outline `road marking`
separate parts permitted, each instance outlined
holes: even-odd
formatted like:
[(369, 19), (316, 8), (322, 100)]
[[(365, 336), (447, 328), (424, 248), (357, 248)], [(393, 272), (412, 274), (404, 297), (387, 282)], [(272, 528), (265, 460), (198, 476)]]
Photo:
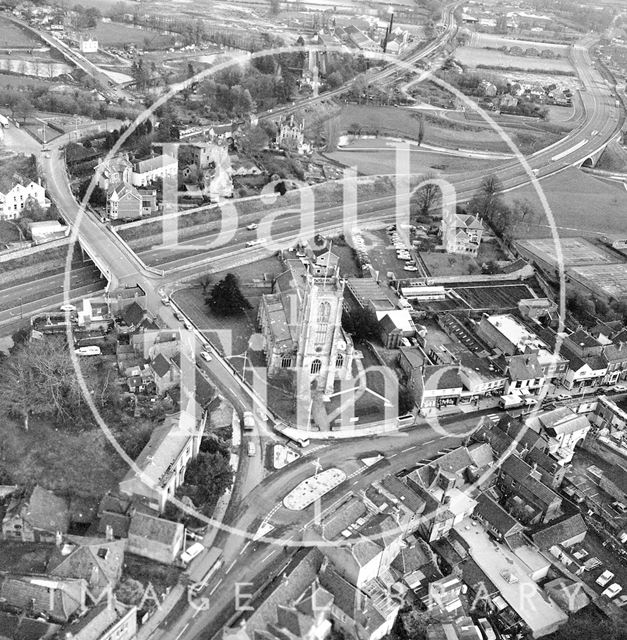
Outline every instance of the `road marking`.
[(262, 563), (266, 563), (264, 562), (271, 557), (275, 552), (276, 554), (276, 550), (275, 550), (271, 552), (266, 556), (262, 559)]
[(409, 447), (403, 450), (402, 449), (402, 453), (404, 453), (412, 450), (416, 448), (418, 446), (416, 445)]
[(398, 455), (398, 453), (395, 453), (387, 457), (391, 458), (396, 457), (394, 456)]
[(250, 544), (251, 542), (252, 541), (248, 540), (242, 549), (241, 553), (243, 553)]
[(232, 569), (235, 564), (237, 560), (235, 558), (233, 561), (226, 570), (225, 574), (226, 573), (229, 573), (231, 569)]
[(360, 480), (355, 480), (352, 484), (354, 485), (358, 483), (359, 481)]
[(422, 444), (426, 444), (424, 445), (429, 444), (430, 444), (434, 442), (440, 438), (434, 438), (432, 439), (427, 441)]
[(211, 594), (209, 595), (213, 595), (213, 594), (217, 589), (220, 585), (222, 581), (222, 578), (211, 590), (209, 593)]
[(179, 634), (177, 635), (175, 640), (177, 640), (181, 637), (188, 627), (189, 626), (189, 622), (187, 622)]

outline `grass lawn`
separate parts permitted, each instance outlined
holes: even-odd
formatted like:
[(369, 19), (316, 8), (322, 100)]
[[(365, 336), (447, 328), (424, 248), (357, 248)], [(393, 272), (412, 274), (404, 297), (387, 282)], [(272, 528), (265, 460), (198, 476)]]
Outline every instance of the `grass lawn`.
[[(405, 173), (401, 168), (397, 172), (396, 161), (396, 152), (390, 149), (391, 143), (385, 143), (380, 140), (364, 140), (361, 142), (372, 142), (372, 148), (361, 150), (343, 150), (325, 154), (331, 158), (348, 166), (355, 166), (360, 174), (373, 175)], [(469, 164), (469, 158), (458, 157), (423, 150), (413, 149), (410, 152), (410, 173), (415, 174), (425, 174), (433, 171), (445, 174), (468, 170)], [(503, 161), (481, 160), (475, 160), (471, 161), (473, 169), (483, 169), (487, 172)]]
[(48, 81), (32, 77), (22, 76), (4, 73), (0, 73), (0, 88), (5, 88), (9, 87), (13, 88), (24, 87), (44, 87), (49, 88), (53, 85)]
[[(623, 235), (627, 221), (627, 192), (621, 184), (597, 178), (575, 168), (570, 168), (545, 180), (540, 180), (540, 185), (546, 196), (556, 222), (558, 233), (565, 236), (616, 234)], [(518, 237), (547, 237), (551, 235), (550, 227), (539, 199), (532, 184), (505, 194), (506, 199), (511, 203), (515, 199), (528, 199), (542, 216), (541, 221), (517, 230)]]
[(481, 65), (497, 68), (504, 68), (523, 69), (531, 71), (553, 72), (554, 73), (572, 74), (574, 70), (567, 58), (551, 59), (545, 59), (537, 57), (513, 56), (495, 50), (470, 47), (460, 47), (455, 50), (455, 57), (463, 64), (471, 67)]
[(37, 483), (48, 489), (60, 494), (66, 493), (88, 497), (100, 497), (107, 491), (115, 488), (126, 471), (124, 462), (106, 446), (105, 436), (97, 429), (73, 434), (56, 429), (46, 422), (31, 420), (29, 431), (24, 431), (22, 426), (4, 418), (1, 431), (2, 464), (10, 473), (16, 483), (21, 484)]
[(43, 46), (42, 42), (31, 37), (28, 32), (19, 28), (19, 27), (8, 21), (0, 18), (0, 47), (2, 48), (14, 46), (20, 46), (25, 47), (31, 45), (36, 45)]
[(167, 35), (163, 35), (157, 31), (135, 28), (124, 24), (112, 22), (108, 23), (99, 22), (96, 28), (93, 32), (94, 37), (98, 40), (101, 46), (105, 46), (122, 47), (126, 44), (135, 44), (150, 49), (158, 49), (170, 46), (174, 37)]
[[(211, 312), (205, 303), (203, 291), (199, 285), (178, 291), (172, 296), (174, 300), (207, 337), (228, 356), (237, 356), (232, 361), (234, 365), (240, 366), (244, 360), (240, 357), (247, 350), (250, 336), (256, 332), (256, 318), (261, 296), (269, 292), (274, 277), (282, 271), (281, 263), (274, 257), (229, 270), (239, 278), (241, 291), (253, 307), (243, 315), (232, 317), (221, 317)], [(253, 279), (261, 279), (266, 273), (268, 285), (260, 288), (252, 285)], [(216, 283), (226, 275), (227, 272), (212, 274), (212, 283)]]
[(478, 273), (480, 270), (475, 259), (469, 256), (434, 252), (421, 252), (421, 255), (428, 269), (432, 275), (442, 276), (455, 275), (468, 275)]
[[(340, 131), (345, 133), (352, 123), (359, 123), (362, 128), (362, 134), (378, 134), (417, 140), (420, 132), (419, 115), (416, 111), (400, 108), (350, 104), (343, 107), (340, 113)], [(455, 148), (468, 148), (486, 151), (508, 152), (510, 150), (495, 131), (486, 131), (483, 126), (465, 123), (455, 123), (428, 115), (425, 119), (424, 134), (424, 143), (439, 146)]]

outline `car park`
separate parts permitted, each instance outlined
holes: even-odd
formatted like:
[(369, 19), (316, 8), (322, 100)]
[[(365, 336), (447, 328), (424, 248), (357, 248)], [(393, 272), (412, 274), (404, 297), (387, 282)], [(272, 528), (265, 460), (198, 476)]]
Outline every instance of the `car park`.
[(597, 585), (604, 587), (613, 579), (615, 574), (608, 570), (605, 570), (595, 581)]
[(611, 599), (618, 595), (622, 590), (622, 586), (617, 583), (613, 583), (613, 584), (606, 588), (601, 594)]

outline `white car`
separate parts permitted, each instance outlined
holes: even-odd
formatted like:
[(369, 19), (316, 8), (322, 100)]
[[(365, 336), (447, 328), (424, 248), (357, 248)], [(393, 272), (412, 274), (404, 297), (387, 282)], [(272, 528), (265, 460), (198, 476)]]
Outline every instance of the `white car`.
[(627, 386), (618, 384), (619, 385), (615, 385), (612, 387), (612, 391), (617, 392), (627, 392)]
[(603, 587), (607, 585), (614, 577), (615, 574), (608, 570), (605, 570), (596, 580), (596, 584)]
[(246, 229), (252, 231), (257, 229), (258, 228), (258, 224), (254, 223), (250, 223), (252, 224), (247, 225)]
[(618, 595), (622, 590), (622, 586), (617, 583), (615, 583), (603, 590), (602, 595), (603, 595), (611, 599)]
[(60, 307), (60, 311), (67, 312), (76, 312), (77, 308), (74, 305), (70, 304), (65, 304)]
[(193, 559), (199, 555), (205, 548), (203, 544), (199, 542), (197, 542), (189, 546), (187, 550), (182, 553), (180, 557), (181, 561), (185, 564), (188, 564)]
[(415, 266), (409, 265), (405, 265), (403, 268), (405, 271), (414, 272), (418, 271), (418, 268)]
[(212, 357), (208, 351), (204, 350), (200, 352), (200, 354), (203, 359), (208, 362), (210, 362), (212, 361)]
[(482, 630), (486, 639), (487, 640), (496, 640), (497, 637), (492, 626), (489, 621), (485, 618), (481, 618), (477, 621)]

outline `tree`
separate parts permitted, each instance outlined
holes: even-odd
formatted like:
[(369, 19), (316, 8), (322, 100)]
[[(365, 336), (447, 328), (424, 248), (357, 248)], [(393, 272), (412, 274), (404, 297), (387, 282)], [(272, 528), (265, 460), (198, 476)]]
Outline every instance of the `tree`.
[(233, 478), (233, 471), (230, 466), (228, 456), (218, 452), (212, 453), (199, 452), (197, 458), (190, 463), (186, 472), (185, 483), (188, 487), (188, 492), (191, 498), (198, 502), (213, 504), (219, 499), (224, 492), (232, 486)]
[(211, 285), (213, 281), (211, 275), (207, 274), (205, 275), (204, 275), (199, 279), (199, 283), (203, 291), (203, 295), (207, 295), (209, 288)]
[(247, 126), (240, 131), (237, 140), (237, 147), (244, 153), (256, 154), (268, 147), (269, 141), (269, 137), (264, 128), (260, 126)]
[(343, 79), (342, 75), (339, 71), (335, 71), (328, 75), (326, 80), (327, 84), (330, 89), (334, 89), (338, 87), (343, 83)]
[(424, 116), (421, 114), (419, 118), (418, 144), (419, 146), (421, 145), (424, 138), (425, 131)]
[(439, 186), (433, 181), (437, 179), (437, 175), (433, 173), (427, 173), (422, 179), (422, 185), (415, 191), (409, 204), (416, 211), (412, 211), (417, 217), (422, 218), (428, 217), (437, 206), (441, 198), (441, 191)]
[(415, 403), (414, 398), (412, 393), (408, 387), (404, 385), (399, 385), (398, 394), (398, 411), (399, 415), (403, 415), (409, 413), (414, 409)]
[(228, 273), (225, 277), (213, 287), (210, 294), (206, 299), (207, 304), (212, 311), (221, 316), (229, 316), (240, 315), (248, 309), (252, 308), (250, 304), (243, 295), (239, 287), (239, 283), (237, 278), (233, 273)]
[(362, 127), (360, 123), (354, 122), (348, 126), (347, 132), (349, 135), (356, 136), (360, 136), (362, 131)]
[(276, 15), (279, 13), (280, 9), (280, 0), (270, 0), (270, 14), (272, 15)]

